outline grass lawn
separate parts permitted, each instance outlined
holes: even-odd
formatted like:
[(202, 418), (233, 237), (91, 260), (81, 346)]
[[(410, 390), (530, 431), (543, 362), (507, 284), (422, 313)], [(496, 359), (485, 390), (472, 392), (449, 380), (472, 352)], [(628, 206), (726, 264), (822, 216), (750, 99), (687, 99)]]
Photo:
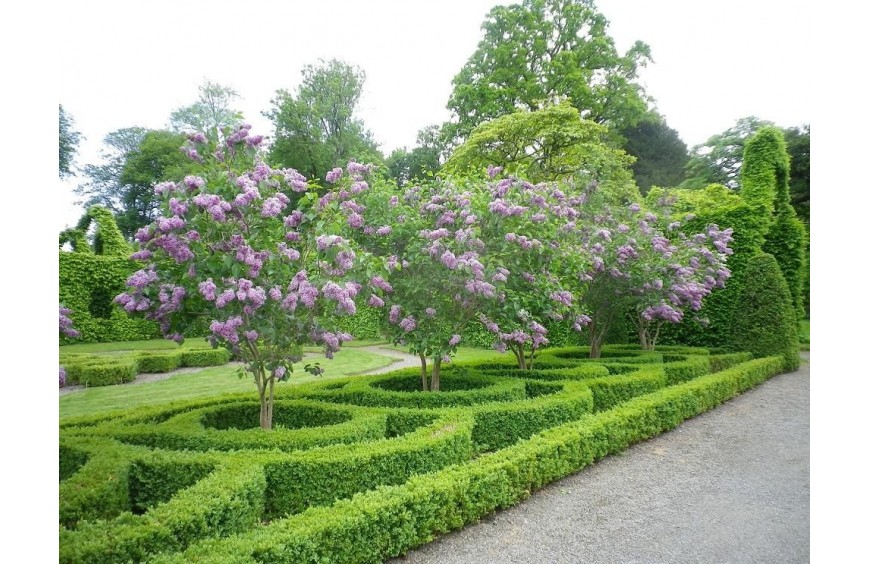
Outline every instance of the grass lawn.
[(211, 348), (210, 344), (203, 338), (193, 338), (187, 340), (180, 346), (172, 340), (160, 339), (98, 343), (84, 343), (59, 346), (60, 353), (89, 353), (93, 354), (138, 351), (146, 351)]
[[(493, 349), (478, 348), (470, 347), (459, 347), (456, 354), (451, 361), (478, 361), (485, 360), (502, 361), (509, 360), (514, 363), (515, 357), (511, 352), (501, 353)], [(384, 348), (409, 354), (406, 346), (387, 344), (382, 346)]]
[[(60, 418), (91, 414), (99, 412), (128, 408), (141, 405), (162, 403), (176, 400), (214, 396), (226, 393), (249, 392), (256, 394), (256, 387), (249, 375), (239, 380), (237, 373), (237, 364), (202, 369), (197, 373), (180, 374), (164, 380), (153, 382), (90, 388), (59, 397)], [(287, 383), (279, 383), (276, 387), (297, 385), (308, 382), (335, 379), (387, 366), (392, 363), (393, 359), (373, 353), (350, 348), (339, 351), (331, 361), (320, 354), (306, 354), (302, 363), (296, 365), (296, 371)], [(304, 372), (303, 365), (309, 362), (318, 362), (327, 370), (322, 376), (316, 377)], [(117, 345), (116, 342), (91, 346)], [(105, 349), (101, 352), (113, 352)], [(92, 351), (74, 351), (79, 352), (96, 352)], [(85, 345), (71, 345), (78, 347)]]

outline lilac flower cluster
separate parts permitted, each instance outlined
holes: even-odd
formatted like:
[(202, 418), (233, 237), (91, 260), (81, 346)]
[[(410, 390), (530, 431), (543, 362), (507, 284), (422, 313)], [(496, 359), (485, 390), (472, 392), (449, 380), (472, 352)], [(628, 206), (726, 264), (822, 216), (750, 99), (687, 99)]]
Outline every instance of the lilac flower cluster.
[(80, 336), (80, 332), (73, 328), (73, 321), (68, 317), (72, 314), (72, 310), (61, 305), (59, 305), (59, 332), (68, 337), (75, 338)]

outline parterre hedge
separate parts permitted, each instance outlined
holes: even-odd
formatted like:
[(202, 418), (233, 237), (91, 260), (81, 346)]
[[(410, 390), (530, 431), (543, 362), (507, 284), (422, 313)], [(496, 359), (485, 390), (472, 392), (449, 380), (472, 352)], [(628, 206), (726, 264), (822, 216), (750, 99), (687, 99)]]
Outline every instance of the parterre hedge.
[(445, 367), (440, 394), (416, 391), (418, 375), (414, 370), (278, 389), (273, 432), (256, 430), (257, 403), (253, 394), (235, 394), (65, 420), (61, 423), (60, 562), (378, 562), (527, 497), (531, 492), (602, 457), (671, 428), (784, 370), (781, 356), (750, 360), (746, 353), (716, 354), (692, 349), (664, 350), (651, 354), (625, 347), (614, 351), (615, 362), (589, 363), (577, 351), (557, 350), (547, 355), (560, 365), (523, 372), (494, 363), (456, 363)]
[(78, 353), (61, 353), (60, 363), (67, 371), (67, 385), (78, 384), (90, 387), (119, 384), (133, 381), (138, 373), (158, 373), (167, 372), (182, 367), (202, 367), (223, 365), (230, 361), (231, 355), (226, 349), (199, 349), (195, 350), (184, 350), (141, 352), (130, 355), (113, 355)]

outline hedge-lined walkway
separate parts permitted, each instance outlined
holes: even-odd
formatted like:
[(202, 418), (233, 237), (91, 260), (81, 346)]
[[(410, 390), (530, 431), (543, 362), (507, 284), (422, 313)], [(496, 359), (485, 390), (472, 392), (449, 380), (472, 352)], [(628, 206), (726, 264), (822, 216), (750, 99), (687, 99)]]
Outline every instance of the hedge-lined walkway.
[(555, 563), (746, 562), (785, 563), (808, 562), (810, 542), (810, 386), (809, 353), (803, 353), (805, 362), (797, 372), (781, 375), (699, 417), (687, 421), (674, 430), (635, 446), (537, 492), (526, 502), (413, 551), (392, 563)]

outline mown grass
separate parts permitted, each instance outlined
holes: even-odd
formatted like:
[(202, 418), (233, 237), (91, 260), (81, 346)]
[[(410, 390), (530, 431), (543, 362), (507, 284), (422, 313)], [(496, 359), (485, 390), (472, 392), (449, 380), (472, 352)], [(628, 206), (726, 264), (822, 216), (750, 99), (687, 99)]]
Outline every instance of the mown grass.
[[(194, 373), (181, 373), (161, 381), (90, 388), (61, 396), (59, 402), (60, 418), (90, 414), (145, 405), (156, 404), (183, 399), (215, 396), (226, 393), (249, 392), (256, 394), (256, 386), (249, 375), (239, 378), (237, 374), (239, 364), (231, 364), (223, 366), (206, 368)], [(395, 359), (369, 352), (350, 348), (339, 351), (331, 361), (319, 353), (306, 353), (303, 361), (295, 366), (295, 371), (288, 381), (277, 386), (291, 386), (313, 381), (321, 381), (355, 375), (392, 364)], [(303, 371), (304, 363), (318, 362), (326, 371), (321, 377), (313, 376)]]
[[(452, 357), (452, 361), (456, 362), (494, 360), (504, 362), (506, 359), (512, 362), (516, 359), (511, 353), (501, 353), (495, 350), (490, 349), (467, 347), (459, 347), (456, 354)], [(382, 346), (384, 348), (409, 354), (407, 346), (387, 344)]]

